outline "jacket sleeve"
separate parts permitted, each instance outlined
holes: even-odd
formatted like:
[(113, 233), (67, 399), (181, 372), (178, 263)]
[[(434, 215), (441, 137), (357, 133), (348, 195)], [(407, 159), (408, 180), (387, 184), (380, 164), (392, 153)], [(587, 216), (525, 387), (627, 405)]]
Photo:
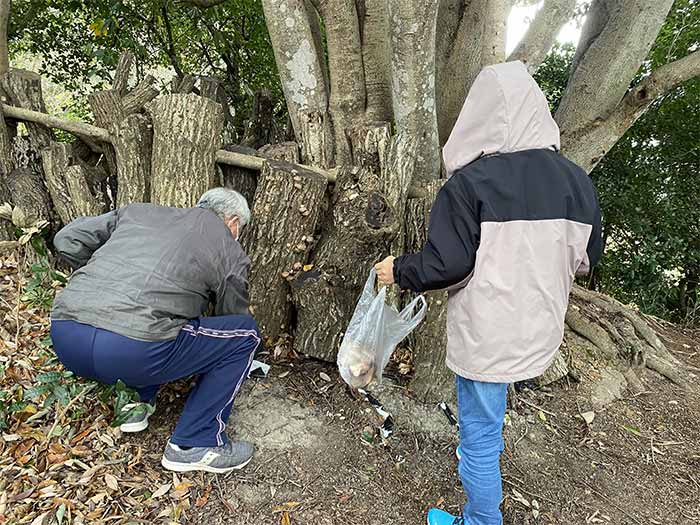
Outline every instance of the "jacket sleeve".
[(474, 268), (480, 233), (480, 224), (475, 196), (468, 187), (449, 181), (439, 192), (431, 212), (429, 221), (428, 240), (421, 252), (403, 255), (394, 260), (394, 278), (401, 288), (419, 292), (448, 288), (465, 281)]
[(597, 196), (593, 189), (594, 199), (594, 208), (593, 213), (592, 228), (586, 251), (586, 257), (575, 274), (580, 276), (588, 274), (599, 262), (602, 256), (603, 250), (602, 223), (601, 212)]
[(110, 237), (117, 226), (118, 218), (117, 209), (108, 213), (94, 217), (81, 217), (73, 221), (58, 232), (54, 238), (53, 244), (60, 256), (69, 263), (74, 270), (82, 267), (89, 261), (92, 256)]
[(227, 272), (216, 293), (215, 308), (215, 315), (219, 316), (224, 315), (249, 315), (249, 289), (248, 276), (250, 268), (250, 260), (241, 252), (241, 258), (233, 264), (233, 268)]

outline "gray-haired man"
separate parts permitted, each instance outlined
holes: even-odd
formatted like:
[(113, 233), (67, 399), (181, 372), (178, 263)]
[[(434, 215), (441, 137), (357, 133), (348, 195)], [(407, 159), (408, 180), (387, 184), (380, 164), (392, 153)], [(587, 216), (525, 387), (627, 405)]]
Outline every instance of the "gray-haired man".
[[(205, 193), (195, 208), (183, 209), (144, 204), (132, 204), (100, 216), (78, 218), (59, 232), (54, 239), (54, 246), (75, 270), (67, 286), (56, 299), (52, 313), (51, 335), (56, 353), (65, 367), (78, 375), (111, 384), (121, 380), (138, 391), (144, 407), (121, 427), (123, 431), (134, 432), (146, 429), (159, 385), (194, 374), (199, 376), (162, 458), (163, 467), (177, 471), (202, 470), (212, 472), (225, 472), (245, 466), (253, 456), (253, 446), (245, 442), (233, 442), (227, 439), (225, 429), (234, 398), (247, 375), (260, 339), (256, 323), (249, 314), (248, 279), (250, 261), (237, 241), (240, 231), (251, 219), (246, 199), (232, 189), (216, 188)], [(202, 317), (211, 303), (215, 309), (215, 317)]]

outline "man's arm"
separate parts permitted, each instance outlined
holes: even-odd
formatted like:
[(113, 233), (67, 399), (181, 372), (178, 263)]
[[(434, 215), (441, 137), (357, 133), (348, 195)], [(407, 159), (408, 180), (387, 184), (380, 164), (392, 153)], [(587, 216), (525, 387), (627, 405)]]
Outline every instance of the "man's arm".
[(53, 244), (58, 252), (70, 265), (73, 269), (77, 269), (85, 265), (96, 251), (110, 238), (117, 225), (117, 209), (108, 213), (94, 217), (81, 217), (73, 221), (58, 232), (54, 238)]
[(250, 267), (250, 261), (241, 251), (241, 256), (240, 261), (235, 262), (232, 268), (222, 281), (216, 293), (215, 315), (219, 316), (224, 315), (249, 315), (249, 289), (248, 278)]
[(464, 281), (474, 268), (480, 233), (480, 225), (476, 208), (476, 202), (471, 191), (455, 181), (447, 183), (439, 192), (430, 215), (428, 237), (427, 243), (421, 252), (399, 256), (393, 263), (394, 280), (402, 288), (419, 292), (443, 289)]

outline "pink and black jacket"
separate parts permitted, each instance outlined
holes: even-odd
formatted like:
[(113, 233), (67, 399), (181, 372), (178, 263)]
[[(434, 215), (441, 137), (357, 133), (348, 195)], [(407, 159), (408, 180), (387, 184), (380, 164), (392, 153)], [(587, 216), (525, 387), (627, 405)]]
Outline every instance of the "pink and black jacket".
[(513, 62), (486, 67), (475, 81), (444, 150), (444, 160), (450, 178), (438, 194), (431, 213), (428, 240), (422, 252), (397, 257), (394, 264), (395, 281), (403, 288), (419, 291), (449, 289), (447, 366), (462, 377), (485, 382), (514, 382), (541, 375), (552, 362), (563, 339), (565, 313), (574, 275), (587, 272), (600, 258), (602, 250), (601, 217), (595, 190), (587, 173), (559, 153), (559, 129), (552, 118), (545, 97), (522, 63)]

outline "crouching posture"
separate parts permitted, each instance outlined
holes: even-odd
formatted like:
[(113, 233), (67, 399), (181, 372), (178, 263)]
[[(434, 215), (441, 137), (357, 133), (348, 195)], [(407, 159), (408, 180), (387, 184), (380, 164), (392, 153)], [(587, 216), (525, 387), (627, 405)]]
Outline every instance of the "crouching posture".
[(508, 384), (541, 375), (551, 364), (562, 341), (568, 298), (575, 273), (585, 272), (598, 261), (602, 251), (600, 213), (594, 188), (586, 173), (559, 153), (559, 129), (550, 115), (546, 99), (522, 63), (515, 62), (486, 67), (476, 79), (442, 154), (449, 177), (438, 195), (431, 212), (427, 245), (419, 253), (387, 258), (377, 265), (378, 278), (385, 283), (397, 282), (401, 288), (417, 291), (448, 289), (447, 366), (456, 373), (460, 431), (459, 472), (468, 501), (459, 518), (434, 508), (428, 513), (428, 525), (502, 525), (499, 508), (502, 492), (499, 457), (503, 449), (502, 433)]
[[(126, 433), (145, 430), (160, 385), (197, 373), (198, 378), (162, 457), (162, 465), (169, 470), (225, 472), (245, 466), (253, 456), (253, 444), (232, 441), (227, 438), (225, 429), (235, 396), (244, 382), (260, 340), (256, 323), (249, 314), (248, 279), (250, 261), (237, 241), (241, 228), (251, 219), (246, 199), (233, 190), (217, 188), (204, 193), (196, 208), (183, 209), (144, 204), (132, 204), (100, 216), (78, 218), (55, 235), (54, 246), (75, 270), (65, 290), (57, 296), (52, 313), (51, 334), (56, 354), (64, 365), (75, 374), (110, 384), (120, 380), (137, 390), (144, 407), (121, 427)], [(213, 302), (216, 316), (202, 317)]]

